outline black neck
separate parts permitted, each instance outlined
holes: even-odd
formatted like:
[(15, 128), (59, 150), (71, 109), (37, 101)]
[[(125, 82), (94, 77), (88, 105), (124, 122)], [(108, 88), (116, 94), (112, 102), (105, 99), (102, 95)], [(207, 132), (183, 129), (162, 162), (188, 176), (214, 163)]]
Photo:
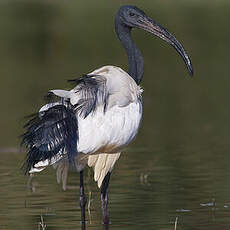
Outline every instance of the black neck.
[(119, 17), (116, 17), (115, 20), (115, 30), (119, 39), (121, 42), (126, 51), (128, 58), (129, 68), (128, 72), (131, 77), (135, 80), (138, 85), (140, 84), (144, 71), (144, 61), (142, 55), (140, 51), (136, 46), (133, 41), (131, 37), (131, 27), (129, 27), (125, 25), (120, 22)]

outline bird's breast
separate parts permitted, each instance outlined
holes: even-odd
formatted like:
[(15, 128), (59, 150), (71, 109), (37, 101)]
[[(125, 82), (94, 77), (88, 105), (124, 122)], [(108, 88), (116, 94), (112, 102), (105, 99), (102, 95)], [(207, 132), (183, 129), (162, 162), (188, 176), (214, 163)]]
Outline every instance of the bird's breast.
[(121, 148), (125, 146), (133, 140), (137, 133), (140, 125), (142, 114), (142, 105), (140, 100), (136, 100), (136, 101), (122, 107), (117, 105), (111, 107), (105, 111), (103, 108), (99, 108), (93, 113), (88, 116), (84, 119), (80, 117), (78, 122), (79, 128), (79, 136), (78, 151), (87, 154), (91, 154), (99, 152), (107, 153), (118, 152)]

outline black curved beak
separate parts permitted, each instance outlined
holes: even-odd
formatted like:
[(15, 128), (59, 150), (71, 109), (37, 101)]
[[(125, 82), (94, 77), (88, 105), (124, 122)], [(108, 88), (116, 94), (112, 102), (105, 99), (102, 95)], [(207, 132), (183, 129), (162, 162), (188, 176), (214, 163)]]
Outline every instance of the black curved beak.
[(142, 29), (155, 35), (168, 43), (175, 48), (175, 49), (183, 59), (189, 72), (190, 76), (193, 76), (193, 69), (191, 61), (187, 53), (181, 44), (175, 37), (174, 35), (173, 35), (169, 32), (163, 27), (152, 19), (146, 16), (147, 17), (143, 19), (145, 20), (138, 20), (138, 23), (137, 27)]

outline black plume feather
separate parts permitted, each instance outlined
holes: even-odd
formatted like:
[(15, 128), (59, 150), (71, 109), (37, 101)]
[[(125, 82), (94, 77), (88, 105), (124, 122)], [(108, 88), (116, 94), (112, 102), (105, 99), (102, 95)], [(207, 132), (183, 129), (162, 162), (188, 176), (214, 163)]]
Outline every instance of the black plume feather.
[(108, 93), (106, 87), (106, 80), (103, 76), (97, 75), (83, 75), (82, 77), (77, 79), (69, 80), (69, 82), (73, 82), (78, 85), (75, 88), (75, 93), (79, 94), (80, 99), (76, 105), (74, 105), (75, 110), (78, 114), (84, 118), (86, 118), (89, 114), (94, 112), (99, 104), (103, 104), (104, 106), (104, 111), (106, 110), (107, 106), (108, 97)]
[(70, 103), (65, 102), (65, 104), (61, 104), (55, 105), (51, 107), (46, 110), (32, 115), (29, 121), (25, 124), (26, 132), (22, 136), (22, 142), (21, 144), (26, 146), (28, 150), (26, 161), (24, 164), (25, 173), (28, 173), (33, 166), (40, 161), (49, 160), (53, 157), (60, 156), (68, 158), (71, 165), (75, 164), (74, 163), (74, 158), (77, 153), (78, 131), (78, 125), (76, 116), (73, 107)]

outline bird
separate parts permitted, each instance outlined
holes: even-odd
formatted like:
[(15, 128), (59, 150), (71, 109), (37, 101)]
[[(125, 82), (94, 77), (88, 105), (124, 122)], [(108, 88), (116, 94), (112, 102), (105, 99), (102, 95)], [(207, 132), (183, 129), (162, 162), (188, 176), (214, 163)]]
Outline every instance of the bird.
[(22, 144), (27, 148), (27, 153), (24, 165), (25, 173), (28, 174), (39, 172), (52, 165), (57, 169), (57, 178), (59, 182), (63, 178), (63, 182), (70, 167), (77, 170), (80, 174), (80, 203), (81, 211), (82, 229), (85, 229), (85, 207), (87, 202), (84, 189), (83, 173), (86, 166), (92, 167), (94, 171), (94, 178), (100, 190), (101, 198), (102, 215), (104, 224), (109, 224), (108, 201), (108, 190), (111, 172), (120, 156), (122, 149), (130, 143), (136, 136), (141, 125), (142, 113), (142, 89), (140, 85), (144, 72), (144, 61), (141, 52), (135, 44), (131, 36), (131, 32), (133, 28), (141, 29), (165, 41), (173, 47), (182, 58), (190, 75), (193, 76), (193, 69), (191, 60), (184, 48), (174, 35), (154, 20), (146, 15), (144, 11), (133, 5), (122, 5), (115, 16), (115, 31), (117, 36), (125, 50), (128, 58), (128, 70), (127, 72), (118, 67), (110, 65), (106, 65), (78, 78), (71, 80), (74, 85), (74, 89), (68, 90), (57, 89), (48, 91), (49, 102), (41, 107), (38, 113), (31, 115), (24, 127), (25, 131), (22, 137)]

